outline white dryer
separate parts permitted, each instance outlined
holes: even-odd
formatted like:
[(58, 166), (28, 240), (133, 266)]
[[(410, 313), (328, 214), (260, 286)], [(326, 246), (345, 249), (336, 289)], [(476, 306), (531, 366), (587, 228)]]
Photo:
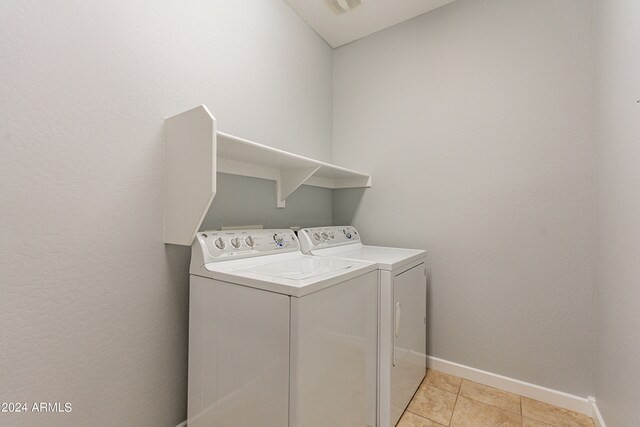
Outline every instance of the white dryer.
[(352, 225), (303, 229), (297, 234), (304, 253), (325, 257), (337, 257), (348, 260), (375, 262), (379, 270), (379, 366), (378, 387), (379, 409), (378, 420), (381, 427), (395, 426), (424, 377), (426, 370), (426, 304), (427, 298), (426, 261), (426, 251), (420, 250), (372, 246), (363, 245), (358, 232)]
[(188, 426), (193, 427), (297, 427), (376, 426), (377, 354), (377, 271), (374, 263), (302, 255), (295, 234), (289, 230), (248, 230), (198, 233), (192, 247), (190, 286), (188, 397)]

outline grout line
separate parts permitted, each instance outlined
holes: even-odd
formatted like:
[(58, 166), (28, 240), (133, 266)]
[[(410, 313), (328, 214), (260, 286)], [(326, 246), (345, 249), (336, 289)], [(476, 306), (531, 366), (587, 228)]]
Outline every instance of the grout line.
[(534, 421), (544, 427), (558, 427), (551, 424), (548, 424), (535, 419), (534, 418), (526, 417), (523, 416), (523, 423), (525, 418), (530, 420)]
[[(428, 420), (429, 421), (439, 425), (443, 425), (439, 423), (438, 423), (433, 420), (422, 415), (409, 410), (409, 407), (415, 398), (418, 393), (423, 387), (424, 386), (425, 388), (431, 386), (430, 384), (424, 384), (427, 379), (428, 372), (429, 368), (425, 375), (425, 376), (418, 387), (418, 388), (414, 393), (409, 403), (403, 412), (401, 419), (405, 412), (409, 412), (417, 416)], [(443, 390), (438, 388), (440, 390), (445, 391), (447, 390)], [(448, 426), (444, 426), (442, 427), (446, 427)]]
[[(514, 410), (510, 410), (500, 406), (494, 404), (479, 400), (473, 397), (460, 394), (460, 396), (464, 397), (464, 398), (479, 404), (482, 405), (497, 409), (500, 411), (505, 412), (511, 414), (518, 415), (522, 416), (521, 407), (520, 405), (520, 412), (515, 412)], [(520, 398), (520, 396), (517, 397)]]
[[(521, 400), (522, 396), (494, 387), (475, 382), (467, 379), (463, 378), (459, 391), (459, 395), (480, 404), (492, 407), (509, 413), (516, 414), (520, 415), (522, 418), (522, 405)], [(465, 381), (470, 383), (475, 384), (488, 388), (512, 395), (517, 397), (520, 411), (516, 412), (497, 405), (480, 400), (471, 396), (466, 395), (462, 396), (462, 385)]]
[(521, 424), (524, 427), (524, 420), (525, 418), (523, 414), (522, 405), (522, 396), (519, 396), (519, 404), (520, 408)]
[(455, 412), (456, 410), (458, 399), (460, 394), (461, 386), (458, 391), (458, 394), (456, 394), (456, 400), (454, 403), (454, 407), (448, 424), (446, 425), (449, 426), (450, 426)]
[(423, 386), (425, 389), (429, 387), (451, 394), (456, 394), (456, 402), (454, 402), (454, 411), (455, 409), (455, 403), (457, 403), (457, 394), (437, 387), (425, 382), (427, 378), (426, 374), (423, 380), (418, 388), (412, 397), (409, 403), (403, 413), (408, 412), (417, 416), (425, 419), (431, 422), (440, 426), (447, 427), (450, 425), (453, 414), (453, 410), (448, 424), (446, 425), (441, 424), (432, 419), (421, 414), (419, 414), (410, 410), (409, 407), (420, 390)]
[(404, 417), (404, 413), (408, 412), (418, 417), (426, 420), (430, 422), (439, 426), (448, 427), (420, 414), (418, 414), (414, 412), (407, 409), (407, 410), (404, 411), (403, 415)]
[(440, 391), (442, 391), (446, 392), (450, 394), (459, 394), (459, 391), (455, 392), (433, 385), (429, 384), (426, 384), (427, 387), (432, 387)]
[[(461, 379), (460, 385), (458, 386), (458, 390), (455, 392), (453, 392), (437, 385), (429, 383), (425, 383), (427, 380), (428, 372), (420, 386), (430, 386), (449, 393), (453, 394), (457, 394), (460, 392), (462, 385), (462, 381), (464, 381), (464, 378), (451, 375), (450, 376), (456, 377)], [(429, 368), (430, 371), (437, 372), (443, 374), (442, 372), (433, 370)], [(448, 375), (450, 374), (445, 374)]]

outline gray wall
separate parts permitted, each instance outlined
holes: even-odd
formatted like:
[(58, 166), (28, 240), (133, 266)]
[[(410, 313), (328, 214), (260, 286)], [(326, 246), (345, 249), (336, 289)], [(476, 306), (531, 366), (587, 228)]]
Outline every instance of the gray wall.
[(0, 1), (0, 401), (72, 402), (72, 414), (0, 416), (1, 425), (174, 426), (186, 418), (186, 377), (189, 249), (163, 245), (163, 118), (204, 103), (210, 108), (222, 130), (297, 153), (328, 160), (331, 153), (331, 50), (281, 0), (148, 2), (136, 0), (47, 2), (26, 0)]
[(200, 230), (216, 230), (222, 226), (233, 227), (255, 225), (262, 225), (266, 228), (286, 228), (294, 226), (305, 227), (332, 225), (332, 190), (304, 185), (298, 188), (286, 201), (286, 208), (280, 209), (276, 207), (276, 185), (274, 181), (219, 173), (218, 178), (218, 192), (215, 197), (214, 203), (201, 225)]
[[(458, 0), (450, 5), (334, 51), (334, 161), (347, 166), (372, 172), (375, 187), (365, 192), (337, 191), (334, 201), (335, 222), (354, 222), (369, 243), (425, 248), (431, 253), (430, 354), (441, 358), (581, 396), (593, 394), (594, 343), (593, 286), (594, 251), (593, 220), (593, 9), (585, 0)], [(352, 202), (361, 196), (360, 206)]]
[(597, 322), (596, 357), (596, 398), (607, 425), (615, 427), (634, 427), (640, 425), (640, 408), (637, 401), (640, 396), (640, 250), (640, 138), (640, 36), (640, 3), (636, 0), (596, 0), (596, 48), (597, 162), (596, 166), (597, 214), (596, 311)]

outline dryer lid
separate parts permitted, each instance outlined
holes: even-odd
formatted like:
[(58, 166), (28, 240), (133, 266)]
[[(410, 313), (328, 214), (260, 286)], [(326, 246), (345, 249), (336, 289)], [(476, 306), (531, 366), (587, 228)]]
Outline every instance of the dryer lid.
[(349, 260), (375, 262), (381, 270), (395, 270), (411, 263), (425, 258), (426, 254), (424, 250), (371, 246), (357, 244), (355, 245), (348, 245), (336, 247), (319, 249), (314, 250), (310, 253), (317, 256), (324, 256), (337, 257)]

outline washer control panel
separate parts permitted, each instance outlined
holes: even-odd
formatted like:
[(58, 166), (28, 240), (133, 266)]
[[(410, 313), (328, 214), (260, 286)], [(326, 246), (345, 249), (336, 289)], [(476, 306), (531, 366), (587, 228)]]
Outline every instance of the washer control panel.
[(360, 243), (360, 235), (354, 227), (350, 226), (332, 226), (330, 227), (309, 228), (300, 230), (298, 234), (302, 251), (306, 253), (315, 249), (337, 246), (354, 243)]
[(295, 251), (299, 250), (299, 244), (294, 232), (288, 229), (254, 229), (250, 230), (209, 231), (197, 233), (195, 244), (200, 245), (205, 263), (261, 255), (268, 255), (278, 253)]

